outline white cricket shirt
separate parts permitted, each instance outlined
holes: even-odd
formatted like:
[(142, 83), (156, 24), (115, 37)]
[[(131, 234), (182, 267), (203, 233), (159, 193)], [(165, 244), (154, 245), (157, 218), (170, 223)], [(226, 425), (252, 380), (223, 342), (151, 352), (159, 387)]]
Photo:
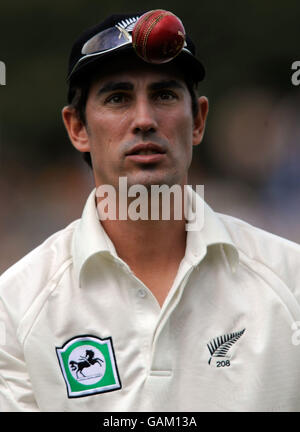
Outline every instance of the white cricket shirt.
[(289, 411), (300, 411), (300, 253), (299, 245), (256, 228), (235, 218), (215, 213), (205, 204), (204, 225), (200, 231), (188, 231), (186, 251), (171, 289), (161, 309), (149, 290), (117, 255), (114, 246), (99, 223), (93, 190), (87, 201), (82, 218), (51, 237), (4, 273), (0, 279), (0, 410), (5, 411)]

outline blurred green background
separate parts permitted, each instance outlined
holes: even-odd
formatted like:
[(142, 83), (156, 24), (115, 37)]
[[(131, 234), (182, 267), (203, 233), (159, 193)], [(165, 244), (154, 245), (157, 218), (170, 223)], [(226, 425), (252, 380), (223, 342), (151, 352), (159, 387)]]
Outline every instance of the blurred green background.
[(61, 109), (66, 103), (66, 75), (69, 52), (74, 39), (85, 29), (113, 13), (133, 12), (160, 8), (170, 10), (181, 18), (187, 31), (196, 44), (198, 56), (206, 65), (207, 77), (198, 90), (209, 98), (210, 112), (204, 142), (195, 151), (189, 184), (205, 184), (205, 199), (215, 210), (242, 218), (260, 227), (300, 243), (299, 211), (300, 207), (300, 123), (299, 119), (300, 87), (293, 86), (291, 80), (293, 61), (300, 60), (300, 3), (292, 0), (284, 1), (249, 0), (239, 1), (139, 1), (115, 2), (54, 0), (47, 2), (28, 0), (24, 3), (4, 0), (1, 4), (0, 49), (0, 60), (6, 63), (6, 86), (0, 86), (0, 191), (1, 195), (0, 230), (1, 241), (0, 273), (51, 234), (80, 216), (86, 197), (93, 185), (91, 172), (69, 142), (61, 120)]

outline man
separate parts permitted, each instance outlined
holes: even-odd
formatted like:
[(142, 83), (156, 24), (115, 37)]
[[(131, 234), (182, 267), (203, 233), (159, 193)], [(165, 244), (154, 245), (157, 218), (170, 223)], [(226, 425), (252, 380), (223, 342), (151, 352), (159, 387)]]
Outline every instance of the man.
[[(300, 286), (300, 247), (296, 244), (260, 230), (232, 217), (214, 213), (191, 188), (187, 188), (187, 175), (192, 156), (192, 147), (202, 141), (209, 102), (205, 97), (195, 98), (195, 86), (204, 76), (203, 66), (195, 56), (194, 46), (190, 39), (179, 55), (168, 63), (159, 65), (148, 64), (136, 56), (131, 41), (120, 42), (125, 31), (130, 34), (139, 14), (111, 17), (82, 35), (73, 46), (69, 67), (69, 105), (63, 109), (63, 119), (72, 144), (90, 159), (96, 186), (88, 199), (81, 219), (51, 237), (5, 273), (0, 282), (0, 314), (6, 330), (0, 352), (0, 408), (6, 411), (300, 411), (300, 385), (298, 333)], [(182, 201), (170, 200), (170, 218), (162, 218), (162, 198), (158, 202), (160, 218), (151, 218), (154, 200), (150, 193), (153, 185), (172, 187), (177, 185)], [(148, 205), (142, 219), (127, 217), (135, 195), (128, 192), (136, 187), (149, 193), (139, 206)], [(187, 210), (180, 219), (175, 212), (183, 207), (187, 202)], [(186, 229), (192, 212), (196, 219), (191, 230)], [(124, 191), (128, 193), (124, 216), (122, 206)], [(116, 204), (108, 217), (103, 217), (110, 204)], [(105, 201), (110, 191), (115, 191), (110, 200)], [(94, 52), (86, 49), (92, 42)]]

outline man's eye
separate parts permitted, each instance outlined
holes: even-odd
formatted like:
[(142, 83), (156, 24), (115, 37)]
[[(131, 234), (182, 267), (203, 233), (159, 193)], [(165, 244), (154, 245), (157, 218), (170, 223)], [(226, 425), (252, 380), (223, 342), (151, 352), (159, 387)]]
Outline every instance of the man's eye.
[(174, 92), (165, 90), (160, 92), (156, 95), (156, 98), (165, 101), (171, 101), (178, 98)]
[(117, 104), (126, 102), (128, 100), (128, 96), (124, 94), (118, 93), (119, 94), (114, 94), (105, 99), (105, 103)]

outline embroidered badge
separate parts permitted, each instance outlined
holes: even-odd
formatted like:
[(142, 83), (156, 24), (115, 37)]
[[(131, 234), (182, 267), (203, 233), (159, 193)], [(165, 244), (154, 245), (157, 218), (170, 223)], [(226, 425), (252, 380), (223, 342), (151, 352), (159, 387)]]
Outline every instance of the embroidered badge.
[(211, 356), (207, 364), (211, 364), (212, 360), (214, 360), (213, 363), (216, 367), (226, 367), (230, 366), (230, 362), (231, 356), (227, 354), (229, 350), (232, 346), (244, 333), (246, 329), (244, 328), (243, 330), (218, 337), (214, 339), (210, 342), (207, 345), (209, 351)]
[(111, 337), (103, 339), (93, 336), (77, 336), (68, 341), (60, 348), (56, 348), (56, 351), (61, 369), (67, 388), (68, 398), (79, 397), (121, 389), (121, 383), (118, 371)]

